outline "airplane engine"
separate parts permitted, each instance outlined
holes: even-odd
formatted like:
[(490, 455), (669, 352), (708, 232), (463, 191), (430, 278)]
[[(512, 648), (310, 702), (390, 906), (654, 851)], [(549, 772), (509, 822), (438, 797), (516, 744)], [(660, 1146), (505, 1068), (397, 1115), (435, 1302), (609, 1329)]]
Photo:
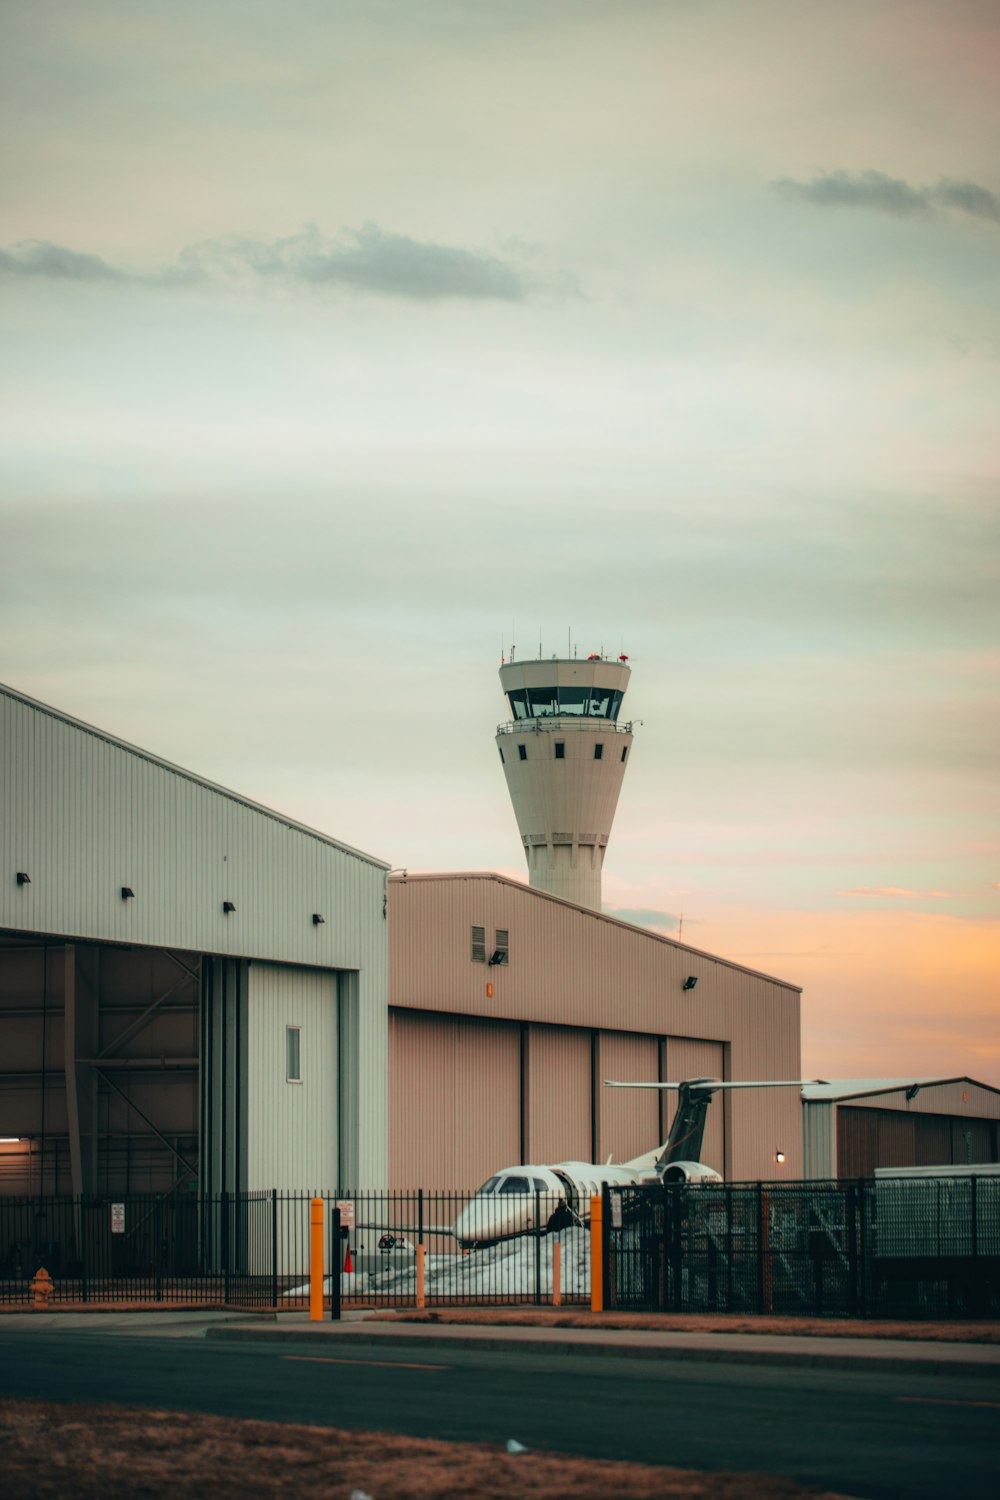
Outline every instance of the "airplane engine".
[(702, 1163), (694, 1161), (675, 1161), (666, 1165), (662, 1172), (661, 1181), (667, 1185), (677, 1184), (696, 1185), (708, 1182), (720, 1182), (724, 1180), (718, 1172)]

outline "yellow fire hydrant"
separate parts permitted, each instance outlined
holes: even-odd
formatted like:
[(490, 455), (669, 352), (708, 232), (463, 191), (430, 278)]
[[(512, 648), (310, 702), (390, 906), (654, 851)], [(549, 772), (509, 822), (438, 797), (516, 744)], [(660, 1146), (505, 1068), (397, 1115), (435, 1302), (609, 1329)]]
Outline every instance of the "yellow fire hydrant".
[(34, 1308), (44, 1310), (48, 1308), (53, 1289), (53, 1280), (45, 1268), (39, 1268), (31, 1282), (32, 1299)]

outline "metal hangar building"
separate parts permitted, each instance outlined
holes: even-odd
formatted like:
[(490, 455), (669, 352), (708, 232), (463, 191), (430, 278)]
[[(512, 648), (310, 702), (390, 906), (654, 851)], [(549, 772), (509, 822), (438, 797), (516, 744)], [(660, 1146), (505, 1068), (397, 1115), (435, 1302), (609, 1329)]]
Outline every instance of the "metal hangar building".
[[(389, 993), (390, 1181), (396, 1187), (473, 1188), (500, 1166), (517, 1162), (622, 1161), (649, 1151), (665, 1139), (676, 1103), (673, 1093), (603, 1089), (604, 1078), (652, 1081), (696, 1077), (797, 1079), (800, 1065), (800, 990), (793, 986), (496, 874), (392, 875), (389, 881), (390, 949)], [(709, 1108), (703, 1159), (731, 1180), (802, 1177), (802, 1131), (799, 1089), (782, 1088), (718, 1095)]]
[(22, 695), (0, 686), (0, 1100), (0, 1193), (93, 1194), (286, 1188), (333, 1190), (341, 1183), (385, 1184), (387, 1177), (386, 865)]

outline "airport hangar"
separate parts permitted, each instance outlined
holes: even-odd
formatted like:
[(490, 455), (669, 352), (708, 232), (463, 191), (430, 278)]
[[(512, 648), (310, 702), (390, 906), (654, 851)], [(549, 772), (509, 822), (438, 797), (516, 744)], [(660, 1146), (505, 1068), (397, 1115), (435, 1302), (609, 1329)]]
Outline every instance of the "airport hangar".
[(386, 865), (9, 689), (0, 687), (0, 827), (5, 866), (0, 884), (0, 1137), (0, 1194), (117, 1194), (200, 1190), (333, 1189), (341, 1182), (381, 1184), (386, 1181)]

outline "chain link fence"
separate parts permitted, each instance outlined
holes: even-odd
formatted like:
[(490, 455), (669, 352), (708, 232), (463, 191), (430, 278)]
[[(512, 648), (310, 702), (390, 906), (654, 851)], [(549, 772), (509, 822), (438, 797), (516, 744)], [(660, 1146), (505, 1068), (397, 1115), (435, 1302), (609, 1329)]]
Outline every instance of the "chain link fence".
[(605, 1190), (604, 1239), (605, 1307), (632, 1310), (915, 1318), (1000, 1313), (1000, 1178), (993, 1176), (953, 1178), (886, 1178), (828, 1182), (676, 1185)]

